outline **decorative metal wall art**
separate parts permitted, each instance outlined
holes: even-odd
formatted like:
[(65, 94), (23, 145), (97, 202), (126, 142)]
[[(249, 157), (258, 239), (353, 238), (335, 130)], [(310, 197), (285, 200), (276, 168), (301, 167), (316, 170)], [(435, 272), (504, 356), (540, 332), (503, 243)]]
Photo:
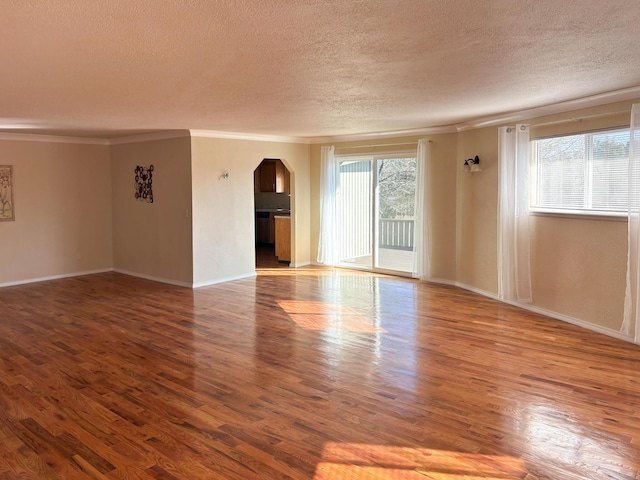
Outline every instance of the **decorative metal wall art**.
[(12, 166), (4, 165), (0, 165), (0, 221), (15, 221), (15, 214), (13, 196), (13, 171)]
[(148, 166), (150, 167), (136, 166), (135, 171), (135, 198), (138, 200), (153, 203), (152, 177), (152, 173), (154, 169), (153, 165)]

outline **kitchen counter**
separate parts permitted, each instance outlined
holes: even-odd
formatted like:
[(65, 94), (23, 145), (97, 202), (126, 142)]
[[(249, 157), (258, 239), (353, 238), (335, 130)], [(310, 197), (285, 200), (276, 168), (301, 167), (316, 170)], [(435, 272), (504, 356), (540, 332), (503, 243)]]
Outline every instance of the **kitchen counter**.
[(275, 242), (275, 233), (276, 229), (275, 220), (277, 216), (290, 218), (290, 210), (282, 208), (264, 208), (260, 209), (255, 209), (256, 225), (256, 245), (263, 244), (273, 245)]
[(254, 210), (257, 212), (264, 213), (271, 213), (271, 212), (275, 213), (290, 214), (290, 210), (288, 209), (274, 208), (267, 208), (263, 209), (259, 208)]

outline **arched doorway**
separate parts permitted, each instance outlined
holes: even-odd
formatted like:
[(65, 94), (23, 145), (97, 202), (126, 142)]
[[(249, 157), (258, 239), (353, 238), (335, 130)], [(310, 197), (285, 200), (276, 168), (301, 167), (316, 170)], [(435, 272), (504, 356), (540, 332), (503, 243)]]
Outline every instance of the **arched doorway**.
[(284, 164), (281, 159), (265, 158), (254, 171), (254, 194), (255, 228), (256, 268), (265, 268), (288, 267), (291, 261), (291, 197), (290, 172)]

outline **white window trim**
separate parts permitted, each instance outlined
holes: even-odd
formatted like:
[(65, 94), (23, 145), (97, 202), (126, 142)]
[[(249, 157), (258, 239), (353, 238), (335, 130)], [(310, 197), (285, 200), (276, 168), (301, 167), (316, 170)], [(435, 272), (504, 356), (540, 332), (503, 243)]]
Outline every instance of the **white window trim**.
[(529, 213), (534, 216), (543, 216), (569, 218), (602, 220), (613, 221), (619, 221), (628, 222), (628, 214), (625, 212), (601, 211), (593, 210), (579, 210), (555, 209), (536, 207), (530, 206)]
[[(537, 191), (536, 182), (537, 174), (536, 157), (536, 146), (535, 141), (549, 138), (553, 138), (577, 135), (589, 135), (606, 132), (611, 132), (629, 130), (630, 126), (618, 126), (614, 127), (606, 128), (549, 136), (535, 137), (530, 139), (531, 145), (531, 165), (529, 211), (530, 215), (537, 216), (559, 217), (564, 218), (587, 219), (615, 221), (628, 221), (628, 212), (624, 211), (597, 210), (587, 209), (561, 209), (540, 207), (533, 205)], [(591, 188), (590, 174), (589, 176), (585, 187), (585, 195), (590, 194)], [(587, 168), (592, 169), (592, 164), (590, 161)], [(589, 144), (587, 148), (591, 149), (593, 145)]]

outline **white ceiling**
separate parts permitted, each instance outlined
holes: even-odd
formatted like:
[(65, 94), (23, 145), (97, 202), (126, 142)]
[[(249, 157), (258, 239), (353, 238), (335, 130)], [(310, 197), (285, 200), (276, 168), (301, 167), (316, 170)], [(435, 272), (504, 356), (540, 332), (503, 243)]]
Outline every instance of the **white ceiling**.
[(298, 0), (2, 0), (0, 19), (0, 131), (110, 137), (161, 130), (190, 129), (308, 137), (399, 131), (454, 124), (623, 89), (640, 86), (640, 3), (636, 0)]

